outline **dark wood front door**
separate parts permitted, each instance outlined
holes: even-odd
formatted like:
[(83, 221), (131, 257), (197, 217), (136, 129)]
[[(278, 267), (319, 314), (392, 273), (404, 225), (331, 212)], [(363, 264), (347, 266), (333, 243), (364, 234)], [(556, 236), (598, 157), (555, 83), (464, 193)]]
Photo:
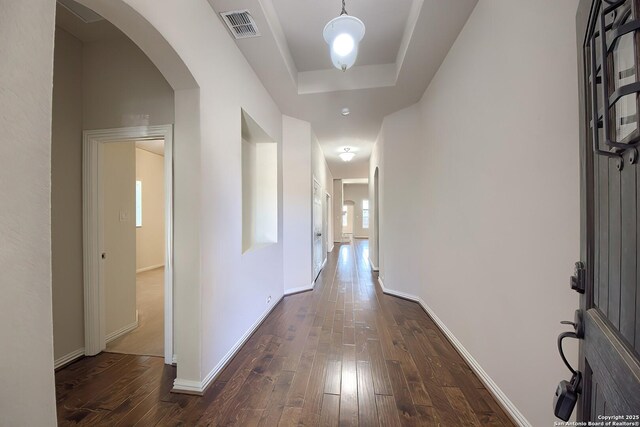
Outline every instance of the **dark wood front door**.
[(640, 49), (640, 0), (580, 0), (577, 16), (577, 31), (580, 83), (581, 211), (581, 254), (585, 269), (580, 305), (585, 335), (580, 341), (579, 369), (583, 377), (577, 415), (579, 420), (606, 421), (605, 416), (622, 416), (622, 421), (640, 424), (640, 253), (639, 198), (640, 180), (637, 145), (640, 138), (638, 123), (640, 80), (638, 61)]

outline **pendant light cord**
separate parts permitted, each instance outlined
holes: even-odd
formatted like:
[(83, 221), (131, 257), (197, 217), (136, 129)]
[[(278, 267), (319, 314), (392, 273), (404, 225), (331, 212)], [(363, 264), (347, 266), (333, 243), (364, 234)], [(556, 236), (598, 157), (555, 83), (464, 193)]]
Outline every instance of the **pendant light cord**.
[(346, 7), (345, 4), (345, 0), (342, 0), (342, 10), (340, 16), (344, 15), (348, 15), (348, 14), (345, 7)]

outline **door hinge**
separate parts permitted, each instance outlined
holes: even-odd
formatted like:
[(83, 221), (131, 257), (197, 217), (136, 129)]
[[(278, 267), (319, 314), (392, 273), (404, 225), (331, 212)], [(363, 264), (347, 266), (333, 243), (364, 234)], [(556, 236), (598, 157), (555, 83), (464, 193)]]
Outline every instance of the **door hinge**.
[(584, 264), (581, 262), (576, 262), (575, 265), (574, 274), (570, 279), (570, 288), (581, 294), (585, 294), (586, 282), (586, 270)]

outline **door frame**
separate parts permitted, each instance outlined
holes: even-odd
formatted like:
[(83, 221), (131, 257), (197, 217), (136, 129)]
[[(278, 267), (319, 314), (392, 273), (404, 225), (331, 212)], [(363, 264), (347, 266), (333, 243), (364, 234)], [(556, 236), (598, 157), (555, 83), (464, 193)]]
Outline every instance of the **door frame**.
[[(579, 362), (578, 369), (583, 375), (582, 391), (579, 395), (577, 406), (577, 421), (590, 421), (593, 400), (592, 395), (595, 391), (592, 376), (594, 369), (601, 372), (610, 370), (615, 371), (615, 366), (624, 366), (629, 374), (616, 385), (623, 396), (637, 397), (638, 383), (633, 381), (640, 371), (640, 365), (633, 355), (633, 350), (628, 348), (623, 341), (617, 328), (610, 323), (594, 304), (596, 252), (597, 223), (596, 218), (596, 189), (598, 184), (594, 170), (599, 159), (593, 148), (593, 140), (589, 138), (590, 124), (588, 113), (589, 92), (586, 86), (589, 66), (585, 62), (585, 45), (589, 22), (596, 12), (597, 1), (593, 0), (579, 0), (576, 16), (576, 37), (578, 66), (579, 102), (579, 141), (580, 163), (580, 258), (584, 265), (584, 291), (579, 298), (579, 309), (583, 313), (584, 337), (579, 341), (578, 354)], [(637, 406), (639, 399), (625, 400), (622, 405)], [(606, 378), (615, 378), (612, 374)], [(591, 342), (588, 346), (586, 339)], [(606, 383), (603, 388), (607, 390)]]
[[(322, 248), (321, 250), (323, 258), (319, 268), (317, 272), (315, 272), (315, 238), (316, 240), (315, 221), (316, 217), (315, 212), (315, 186), (318, 185), (321, 202), (321, 215), (324, 216), (324, 189), (319, 180), (312, 174), (311, 201), (311, 243), (312, 246), (311, 251), (312, 280), (315, 281), (324, 267), (327, 259), (327, 255), (324, 250), (324, 236), (322, 236)], [(322, 218), (320, 218), (322, 231), (323, 233), (324, 223)]]
[(104, 143), (164, 138), (165, 243), (164, 302), (164, 358), (167, 365), (175, 362), (174, 350), (173, 309), (173, 124), (165, 125), (130, 127), (83, 131), (83, 229), (84, 305), (85, 355), (95, 355), (106, 349), (106, 320), (104, 276), (100, 255), (104, 246), (103, 221), (101, 216), (103, 187), (100, 178), (99, 161)]
[(332, 201), (333, 199), (331, 194), (325, 190), (325, 202), (326, 206), (324, 207), (323, 214), (324, 216), (323, 221), (326, 225), (326, 231), (325, 240), (326, 244), (325, 257), (325, 262), (328, 257), (328, 253), (332, 251), (333, 247), (333, 238), (332, 215), (330, 214), (333, 210), (333, 205)]
[(374, 222), (373, 226), (374, 245), (375, 253), (376, 265), (372, 262), (371, 255), (369, 258), (371, 265), (373, 271), (378, 273), (380, 264), (380, 230), (379, 223), (380, 225), (380, 220), (379, 185), (379, 168), (380, 167), (376, 166), (374, 171), (373, 188), (373, 222)]

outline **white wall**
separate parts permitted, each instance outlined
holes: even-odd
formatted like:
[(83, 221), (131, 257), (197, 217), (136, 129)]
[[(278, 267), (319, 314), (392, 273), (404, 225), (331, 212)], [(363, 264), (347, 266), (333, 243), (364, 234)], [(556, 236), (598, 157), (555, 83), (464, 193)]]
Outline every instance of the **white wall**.
[[(245, 110), (278, 144), (278, 161), (282, 163), (282, 118), (281, 113), (240, 52), (216, 14), (206, 1), (186, 2), (149, 2), (145, 0), (126, 0), (128, 4), (157, 30), (185, 63), (199, 86), (199, 109), (195, 115), (201, 118), (199, 148), (183, 154), (195, 155), (196, 163), (191, 163), (192, 171), (185, 171), (200, 201), (190, 205), (197, 226), (184, 230), (200, 248), (200, 255), (190, 261), (196, 273), (195, 282), (186, 278), (176, 295), (178, 354), (178, 375), (176, 386), (183, 389), (202, 386), (216, 373), (232, 349), (283, 294), (282, 231), (282, 196), (278, 200), (279, 234), (278, 243), (242, 255), (241, 192), (241, 109)], [(98, 4), (108, 9), (108, 2), (86, 0), (84, 4)], [(278, 174), (278, 194), (282, 195), (282, 174)], [(176, 109), (176, 121), (182, 118)], [(182, 142), (176, 134), (176, 146)], [(272, 296), (270, 304), (265, 303), (268, 296)], [(177, 154), (176, 162), (183, 162)]]
[(165, 265), (165, 231), (164, 160), (163, 156), (139, 148), (135, 149), (135, 166), (136, 180), (142, 181), (142, 227), (136, 227), (136, 271)]
[(283, 225), (284, 283), (285, 294), (309, 288), (312, 282), (312, 217), (311, 212), (312, 206), (311, 149), (311, 128), (308, 122), (289, 117), (283, 115), (283, 199), (284, 207), (283, 212), (284, 218)]
[(342, 217), (343, 195), (343, 184), (341, 179), (335, 179), (333, 182), (333, 191), (334, 197), (332, 198), (333, 202), (333, 208), (332, 206), (333, 216), (333, 224), (335, 224), (333, 231), (333, 235), (334, 243), (341, 242), (342, 240)]
[(0, 357), (0, 426), (56, 426), (56, 415), (53, 367), (51, 269), (51, 231), (50, 227), (51, 203), (51, 115), (55, 1), (37, 0), (25, 2), (2, 0), (0, 6), (0, 125), (2, 131), (0, 139), (0, 260), (2, 297), (0, 301), (0, 341), (3, 347)]
[(83, 49), (83, 121), (84, 129), (99, 129), (134, 126), (170, 124), (174, 122), (174, 91), (156, 67), (142, 51), (130, 39), (122, 38), (85, 43)]
[(82, 130), (151, 124), (174, 123), (174, 92), (158, 70), (138, 47), (125, 37), (96, 42), (84, 43), (63, 30), (56, 28), (52, 134), (52, 200), (53, 302), (55, 359), (59, 359), (84, 347), (84, 312), (82, 258)]
[[(363, 202), (365, 200), (369, 200), (369, 188), (367, 184), (345, 184), (343, 197), (344, 201), (354, 201), (353, 230), (354, 237), (361, 238), (368, 238), (370, 229), (372, 224), (370, 220), (369, 228), (365, 229), (362, 222)], [(369, 210), (371, 213), (371, 203)]]
[[(291, 293), (311, 288), (314, 278), (312, 264), (313, 232), (312, 228), (313, 178), (317, 180), (322, 188), (323, 212), (325, 211), (326, 193), (333, 197), (333, 179), (318, 141), (309, 123), (287, 116), (283, 116), (283, 126), (284, 214), (284, 285), (285, 293)], [(330, 230), (333, 225), (332, 218), (327, 218), (327, 226)], [(328, 247), (325, 240), (322, 250), (327, 251)]]
[(102, 148), (100, 168), (103, 200), (102, 210), (104, 229), (104, 248), (107, 258), (103, 261), (106, 328), (105, 332), (107, 337), (136, 323), (136, 246), (135, 201), (136, 147), (133, 142), (105, 143)]
[(51, 220), (52, 242), (52, 272), (54, 347), (54, 359), (59, 359), (68, 354), (84, 347), (83, 251), (82, 218), (82, 93), (82, 43), (70, 34), (56, 27), (54, 57), (54, 63), (51, 178), (52, 188), (51, 200), (52, 204)]
[[(381, 268), (385, 287), (421, 298), (430, 307), (533, 426), (551, 425), (554, 419), (550, 405), (557, 382), (568, 375), (556, 351), (556, 337), (562, 329), (558, 321), (572, 318), (579, 300), (566, 284), (573, 264), (579, 257), (579, 190), (578, 109), (576, 58), (575, 17), (577, 2), (481, 0), (419, 104), (387, 117), (371, 162), (371, 187), (375, 165), (381, 164)], [(577, 354), (569, 349), (570, 358)]]

